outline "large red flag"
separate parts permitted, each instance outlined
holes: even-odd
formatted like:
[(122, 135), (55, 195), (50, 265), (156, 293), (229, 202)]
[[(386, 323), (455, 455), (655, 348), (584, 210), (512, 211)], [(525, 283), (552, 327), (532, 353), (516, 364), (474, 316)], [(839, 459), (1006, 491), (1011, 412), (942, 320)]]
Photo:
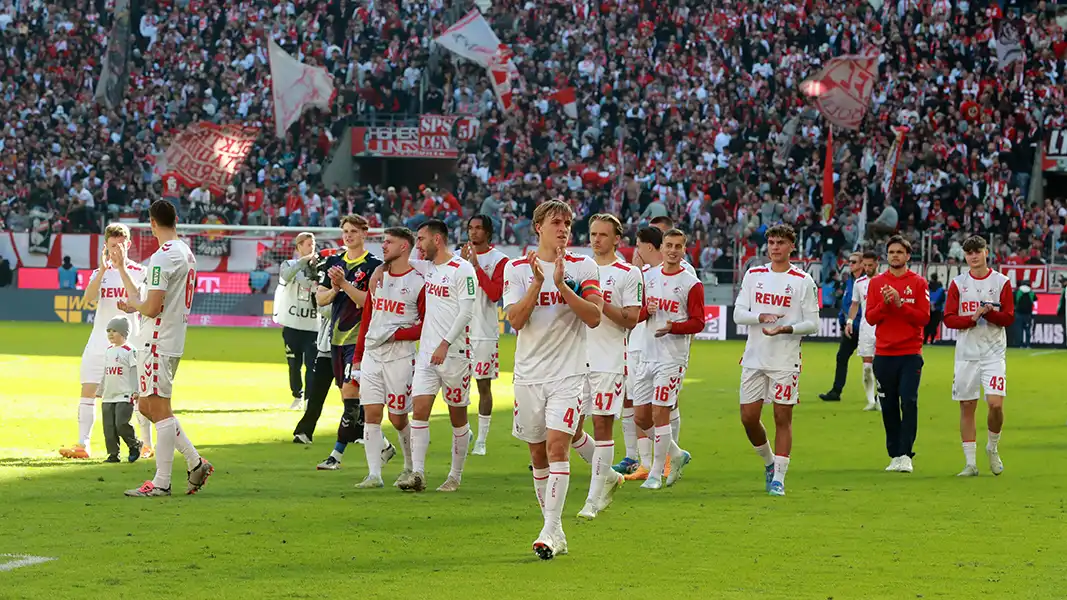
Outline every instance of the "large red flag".
[(815, 105), (827, 120), (837, 126), (849, 129), (858, 129), (869, 105), (878, 69), (878, 54), (840, 56), (830, 60), (823, 69), (801, 84), (801, 89), (804, 94), (813, 97)]
[(833, 163), (833, 151), (832, 124), (828, 128), (826, 152), (824, 163), (824, 169), (822, 186), (823, 190), (822, 221), (828, 223), (833, 215), (835, 204), (834, 196)]

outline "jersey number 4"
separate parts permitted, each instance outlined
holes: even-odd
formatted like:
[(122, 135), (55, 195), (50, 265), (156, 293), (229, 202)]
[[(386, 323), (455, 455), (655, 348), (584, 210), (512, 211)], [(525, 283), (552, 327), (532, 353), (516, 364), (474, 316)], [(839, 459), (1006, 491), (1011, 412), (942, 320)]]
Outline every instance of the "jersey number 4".
[(594, 403), (597, 409), (601, 411), (610, 411), (612, 405), (614, 394), (612, 393), (598, 393), (595, 398)]

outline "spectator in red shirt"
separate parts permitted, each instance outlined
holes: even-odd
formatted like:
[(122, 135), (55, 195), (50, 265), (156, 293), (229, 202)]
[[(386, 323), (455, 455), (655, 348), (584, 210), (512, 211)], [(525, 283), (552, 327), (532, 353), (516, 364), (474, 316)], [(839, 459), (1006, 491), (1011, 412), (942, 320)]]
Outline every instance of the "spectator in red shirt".
[(898, 234), (890, 238), (887, 244), (888, 271), (872, 279), (869, 284), (866, 317), (869, 324), (875, 327), (876, 346), (873, 368), (882, 396), (881, 400), (883, 423), (886, 435), (886, 446), (891, 462), (886, 471), (912, 473), (913, 448), (917, 431), (917, 401), (923, 363), (922, 355), (923, 331), (930, 318), (930, 303), (927, 282), (919, 275), (908, 269), (911, 253), (911, 244)]
[(305, 202), (298, 189), (294, 186), (290, 190), (286, 198), (286, 215), (289, 226), (296, 227), (306, 225), (305, 206)]

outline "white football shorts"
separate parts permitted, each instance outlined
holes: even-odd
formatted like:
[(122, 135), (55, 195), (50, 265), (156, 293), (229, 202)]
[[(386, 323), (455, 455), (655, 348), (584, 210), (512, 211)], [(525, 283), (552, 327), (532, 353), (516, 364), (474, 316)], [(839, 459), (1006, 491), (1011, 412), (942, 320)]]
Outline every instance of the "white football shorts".
[(858, 356), (865, 358), (873, 358), (875, 354), (875, 335), (874, 328), (868, 325), (861, 327), (858, 338), (857, 351)]
[(80, 371), (80, 383), (87, 383), (98, 384), (103, 380), (104, 368), (104, 356), (109, 345), (105, 343), (104, 345), (88, 344), (84, 348), (81, 360)]
[(626, 393), (628, 397), (635, 406), (650, 404), (653, 392), (652, 380), (645, 377), (647, 368), (640, 352), (627, 353)]
[(471, 360), (475, 380), (496, 380), (499, 376), (499, 364), (498, 341), (494, 340), (475, 340), (470, 343), (471, 349)]
[(972, 361), (956, 361), (954, 368), (953, 390), (952, 394), (955, 401), (977, 400), (982, 389), (986, 397), (990, 395), (1006, 396), (1006, 362), (1004, 358), (989, 359)]
[(444, 362), (440, 365), (431, 364), (432, 353), (420, 352), (416, 357), (413, 381), (411, 388), (412, 396), (436, 396), (440, 390), (449, 407), (467, 407), (470, 403), (471, 361), (467, 357), (457, 356), (447, 356)]
[(581, 398), (585, 373), (547, 382), (527, 384), (515, 383), (514, 391), (513, 436), (528, 443), (538, 443), (546, 441), (549, 429), (573, 435), (580, 420)]
[(415, 360), (409, 357), (385, 362), (379, 362), (365, 355), (361, 363), (359, 380), (360, 390), (360, 404), (365, 405), (385, 405), (389, 413), (396, 415), (410, 414), (412, 410), (411, 398), (413, 373)]
[(794, 405), (799, 403), (799, 373), (795, 372), (778, 370), (772, 371), (747, 368), (742, 368), (740, 391), (740, 404), (749, 404), (757, 402), (771, 403), (787, 405)]
[(590, 372), (586, 379), (582, 403), (582, 415), (607, 416), (620, 417), (622, 410), (624, 383), (625, 375), (618, 373), (596, 372)]
[(166, 398), (172, 398), (173, 384), (181, 357), (159, 355), (155, 350), (155, 346), (149, 346), (141, 356), (139, 371), (139, 396), (156, 396)]

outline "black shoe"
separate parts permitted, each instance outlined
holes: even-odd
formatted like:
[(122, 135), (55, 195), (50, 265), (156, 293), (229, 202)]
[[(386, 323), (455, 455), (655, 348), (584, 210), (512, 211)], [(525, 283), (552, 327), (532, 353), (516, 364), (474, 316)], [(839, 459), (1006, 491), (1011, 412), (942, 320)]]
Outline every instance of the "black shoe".
[(133, 463), (137, 461), (140, 457), (140, 453), (143, 446), (143, 441), (135, 447), (130, 449), (129, 454), (127, 459), (129, 463)]
[(108, 463), (119, 463), (122, 461), (115, 455), (109, 455), (105, 461), (103, 462)]
[(824, 401), (831, 402), (837, 402), (841, 401), (840, 393), (832, 390), (823, 394), (819, 394), (819, 398)]

